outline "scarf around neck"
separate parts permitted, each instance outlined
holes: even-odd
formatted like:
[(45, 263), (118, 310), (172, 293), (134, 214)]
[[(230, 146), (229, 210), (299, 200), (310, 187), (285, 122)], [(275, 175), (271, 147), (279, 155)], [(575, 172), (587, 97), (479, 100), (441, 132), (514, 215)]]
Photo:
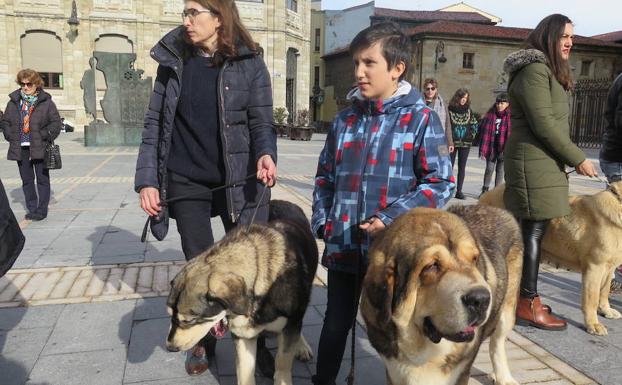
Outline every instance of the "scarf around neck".
[(481, 138), (481, 142), (479, 150), (479, 156), (484, 158), (488, 161), (495, 161), (503, 154), (506, 141), (510, 133), (510, 125), (511, 111), (509, 106), (503, 112), (499, 113), (494, 105), (493, 106), (484, 117), (480, 125), (479, 132)]
[(28, 95), (21, 91), (20, 92), (20, 117), (22, 129), (22, 144), (30, 141), (29, 135), (30, 131), (30, 118), (34, 110), (35, 104), (38, 98), (38, 92), (33, 95)]

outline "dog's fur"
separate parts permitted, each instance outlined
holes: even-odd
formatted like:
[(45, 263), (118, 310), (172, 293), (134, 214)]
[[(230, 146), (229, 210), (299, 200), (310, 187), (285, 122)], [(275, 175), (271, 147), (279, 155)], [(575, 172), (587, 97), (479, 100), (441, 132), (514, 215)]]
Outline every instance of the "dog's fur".
[(239, 385), (254, 385), (256, 341), (259, 334), (265, 331), (278, 333), (278, 350), (276, 355), (274, 383), (280, 385), (292, 385), (291, 369), (295, 355), (304, 360), (311, 359), (311, 350), (301, 333), (303, 318), (309, 301), (318, 261), (318, 250), (307, 219), (299, 206), (283, 201), (271, 201), (270, 206), (270, 222), (262, 225), (256, 224), (233, 231), (212, 247), (186, 264), (172, 282), (167, 304), (172, 318), (166, 347), (173, 351), (190, 349), (216, 324), (226, 317), (236, 348), (236, 371)]
[(483, 340), (490, 336), (490, 354), (494, 369), (494, 376), (498, 385), (517, 385), (510, 372), (505, 351), (505, 339), (514, 325), (516, 306), (522, 262), (523, 243), (517, 223), (507, 211), (483, 206), (455, 206), (446, 211), (423, 208), (416, 208), (401, 216), (379, 236), (370, 249), (370, 263), (363, 283), (361, 311), (366, 323), (370, 341), (382, 358), (386, 366), (388, 385), (467, 385), (471, 367)]
[[(613, 271), (622, 261), (622, 180), (611, 184), (607, 190), (591, 195), (569, 196), (571, 214), (551, 220), (544, 235), (541, 246), (541, 257), (543, 261), (582, 273), (582, 309), (587, 332), (596, 335), (607, 335), (607, 328), (598, 321), (598, 314), (608, 318), (621, 318), (620, 312), (611, 308), (608, 299)], [(505, 186), (502, 185), (486, 193), (480, 199), (479, 203), (504, 208), (503, 197)]]

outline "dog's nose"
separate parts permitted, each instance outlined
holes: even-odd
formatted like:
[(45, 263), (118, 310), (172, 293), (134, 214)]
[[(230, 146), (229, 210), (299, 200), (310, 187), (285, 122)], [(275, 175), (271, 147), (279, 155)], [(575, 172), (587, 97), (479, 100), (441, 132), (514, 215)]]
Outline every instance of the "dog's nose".
[(173, 345), (171, 345), (167, 340), (166, 347), (169, 352), (179, 352), (180, 350), (179, 348)]
[(483, 288), (477, 288), (465, 294), (461, 297), (462, 303), (466, 306), (469, 311), (474, 312), (481, 315), (486, 312), (490, 303), (490, 295), (489, 291)]

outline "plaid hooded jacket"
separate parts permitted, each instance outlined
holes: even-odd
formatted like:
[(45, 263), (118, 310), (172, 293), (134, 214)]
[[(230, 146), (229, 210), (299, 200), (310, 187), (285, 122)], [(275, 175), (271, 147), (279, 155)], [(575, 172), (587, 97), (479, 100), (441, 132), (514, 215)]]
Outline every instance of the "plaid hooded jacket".
[(443, 207), (449, 200), (455, 185), (444, 131), (437, 114), (427, 107), (419, 92), (405, 82), (401, 82), (397, 94), (387, 100), (369, 101), (362, 99), (356, 88), (347, 97), (355, 99), (353, 105), (337, 114), (320, 155), (315, 181), (312, 223), (314, 234), (323, 226), (323, 236), (326, 246), (321, 263), (327, 268), (356, 273), (359, 255), (363, 258), (360, 268), (364, 269), (367, 264), (367, 252), (371, 239), (357, 227), (364, 220), (376, 215), (386, 225), (390, 224), (400, 215), (415, 207)]

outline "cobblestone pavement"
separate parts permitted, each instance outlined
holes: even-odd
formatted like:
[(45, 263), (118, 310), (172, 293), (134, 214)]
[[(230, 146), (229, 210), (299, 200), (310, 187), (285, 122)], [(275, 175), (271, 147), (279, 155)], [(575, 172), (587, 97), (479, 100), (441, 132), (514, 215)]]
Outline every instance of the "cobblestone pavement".
[[(174, 220), (165, 242), (139, 242), (145, 217), (137, 206), (137, 195), (132, 191), (136, 148), (85, 148), (79, 133), (63, 134), (59, 141), (63, 152), (64, 170), (52, 171), (53, 197), (48, 218), (42, 222), (20, 221), (28, 242), (15, 267), (0, 282), (0, 385), (23, 384), (235, 384), (233, 345), (228, 337), (218, 344), (217, 358), (207, 373), (196, 378), (186, 376), (183, 370), (184, 354), (167, 353), (163, 344), (169, 323), (164, 303), (170, 281), (184, 264)], [(578, 308), (579, 282), (576, 274), (545, 267), (542, 283), (558, 312), (571, 320), (569, 331), (562, 333), (539, 333), (519, 327), (509, 336), (508, 354), (513, 375), (522, 384), (621, 384), (622, 378), (618, 373), (622, 364), (622, 330), (615, 321), (603, 320), (610, 331), (610, 339), (590, 336), (581, 329), (582, 316)], [(313, 174), (324, 136), (316, 135), (311, 142), (295, 142), (279, 138), (279, 183), (273, 190), (273, 197), (297, 203), (310, 215)], [(368, 342), (361, 322), (357, 337), (357, 385), (384, 384), (382, 364)], [(325, 307), (326, 270), (319, 268), (303, 331), (315, 351)], [(3, 159), (0, 163), (0, 174), (17, 216), (23, 218), (23, 199), (16, 165)], [(469, 162), (465, 187), (467, 201), (454, 203), (474, 203), (480, 189), (484, 164), (473, 157)], [(476, 360), (469, 384), (492, 384), (487, 374), (492, 370), (487, 347), (484, 343)], [(592, 193), (601, 189), (601, 185), (584, 177), (572, 177), (572, 193)], [(296, 362), (294, 384), (308, 385), (315, 366), (314, 360), (306, 364)], [(352, 358), (347, 351), (339, 378), (345, 378)], [(216, 238), (223, 235), (222, 227), (215, 223)], [(270, 380), (258, 377), (258, 384), (271, 384)], [(613, 298), (612, 305), (621, 309), (619, 300)], [(0, 153), (6, 152), (6, 144), (0, 144)]]

